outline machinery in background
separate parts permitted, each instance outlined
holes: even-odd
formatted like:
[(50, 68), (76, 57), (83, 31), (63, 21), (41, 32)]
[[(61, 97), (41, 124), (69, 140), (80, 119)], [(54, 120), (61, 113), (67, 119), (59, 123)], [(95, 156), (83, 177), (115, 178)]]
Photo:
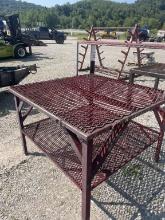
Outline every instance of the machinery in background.
[[(137, 32), (139, 41), (149, 41), (150, 37), (149, 30), (146, 26), (142, 28), (139, 26), (138, 25)], [(127, 40), (130, 40), (131, 36), (132, 29), (129, 29), (128, 31)]]
[(103, 39), (117, 39), (117, 35), (116, 31), (112, 31), (108, 29), (109, 30), (106, 30), (100, 34), (100, 37)]
[(4, 17), (0, 19), (0, 58), (14, 57), (17, 58), (23, 58), (27, 56), (32, 54), (32, 48), (31, 50), (32, 41), (30, 37), (28, 35), (22, 34), (21, 29), (20, 21), (18, 13), (13, 15)]
[[(138, 33), (139, 39), (140, 41), (151, 42), (161, 42), (165, 41), (165, 30), (159, 30), (156, 36), (156, 34), (151, 34), (148, 28), (146, 27), (148, 26), (146, 26), (142, 28), (139, 25), (138, 29)], [(130, 34), (131, 29), (129, 29), (128, 32), (127, 40), (129, 40), (131, 36), (131, 32)]]
[(165, 30), (159, 30), (157, 33), (156, 38), (155, 36), (154, 41), (159, 42), (161, 42), (165, 41)]
[(50, 29), (47, 27), (39, 27), (34, 30), (29, 30), (25, 32), (28, 35), (32, 38), (36, 40), (55, 40), (57, 44), (63, 44), (66, 39), (66, 33), (58, 31), (55, 29)]

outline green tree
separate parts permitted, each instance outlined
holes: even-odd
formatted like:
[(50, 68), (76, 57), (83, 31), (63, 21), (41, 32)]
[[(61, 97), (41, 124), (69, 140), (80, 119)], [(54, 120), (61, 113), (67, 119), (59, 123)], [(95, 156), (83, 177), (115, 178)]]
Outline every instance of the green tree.
[(165, 22), (162, 27), (163, 30), (165, 30)]
[(95, 0), (83, 0), (79, 1), (74, 4), (55, 5), (55, 6), (51, 8), (47, 8), (39, 6), (25, 2), (13, 0), (1, 0), (1, 14), (21, 13), (21, 21), (22, 23), (32, 27), (37, 25), (38, 23), (42, 23), (51, 27), (59, 25), (64, 28), (72, 27), (72, 23), (75, 28), (82, 27), (80, 28), (85, 28), (91, 25), (102, 26), (132, 26), (136, 23), (140, 23), (142, 26), (147, 25), (151, 28), (162, 28), (165, 22), (165, 0), (136, 0), (134, 4), (119, 3), (111, 1)]
[(46, 16), (45, 20), (46, 22), (46, 26), (50, 27), (48, 28), (53, 28), (59, 25), (59, 19), (58, 15), (54, 13), (50, 13), (49, 15), (49, 12)]

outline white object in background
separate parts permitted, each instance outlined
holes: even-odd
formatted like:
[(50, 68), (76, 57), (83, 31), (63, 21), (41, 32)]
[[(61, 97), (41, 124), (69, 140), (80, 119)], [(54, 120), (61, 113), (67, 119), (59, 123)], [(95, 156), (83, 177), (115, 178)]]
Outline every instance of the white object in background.
[(90, 61), (95, 61), (96, 53), (96, 45), (91, 45), (91, 52)]

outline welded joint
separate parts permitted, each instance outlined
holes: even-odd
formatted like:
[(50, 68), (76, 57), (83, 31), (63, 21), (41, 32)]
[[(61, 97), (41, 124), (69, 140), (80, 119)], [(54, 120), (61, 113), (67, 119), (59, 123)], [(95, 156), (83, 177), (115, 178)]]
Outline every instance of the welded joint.
[(23, 122), (25, 121), (25, 120), (31, 112), (33, 108), (34, 107), (30, 106), (29, 107), (25, 114), (21, 116), (23, 117), (22, 118)]
[(164, 131), (165, 133), (165, 119), (161, 119), (161, 118), (157, 110), (153, 110), (155, 117), (158, 123), (161, 130), (162, 131)]

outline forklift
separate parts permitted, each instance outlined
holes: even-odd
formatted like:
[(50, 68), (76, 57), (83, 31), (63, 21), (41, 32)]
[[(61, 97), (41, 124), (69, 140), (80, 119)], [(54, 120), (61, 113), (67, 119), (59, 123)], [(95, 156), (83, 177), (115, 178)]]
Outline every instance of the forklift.
[(103, 30), (105, 31), (101, 33), (100, 36), (102, 39), (117, 39), (117, 35), (116, 31), (112, 31), (109, 29), (105, 30)]
[[(4, 17), (0, 17), (0, 59), (5, 58), (11, 57), (18, 58), (23, 58), (27, 56), (32, 54), (32, 52), (31, 48), (32, 42), (31, 38), (27, 35), (22, 34), (21, 29), (20, 21), (19, 19), (19, 15), (15, 14), (10, 16)], [(31, 73), (35, 73), (37, 72), (37, 68), (35, 64), (34, 65), (26, 66), (14, 66), (6, 67), (0, 66), (0, 88), (2, 88), (8, 86), (15, 85), (22, 81), (23, 79)]]
[(20, 22), (19, 15), (17, 14), (15, 14), (10, 16), (1, 17), (0, 22), (0, 59), (5, 58), (11, 57), (18, 58), (24, 58), (28, 55), (32, 55), (32, 48), (31, 50), (32, 42), (30, 36), (23, 34), (22, 35)]

